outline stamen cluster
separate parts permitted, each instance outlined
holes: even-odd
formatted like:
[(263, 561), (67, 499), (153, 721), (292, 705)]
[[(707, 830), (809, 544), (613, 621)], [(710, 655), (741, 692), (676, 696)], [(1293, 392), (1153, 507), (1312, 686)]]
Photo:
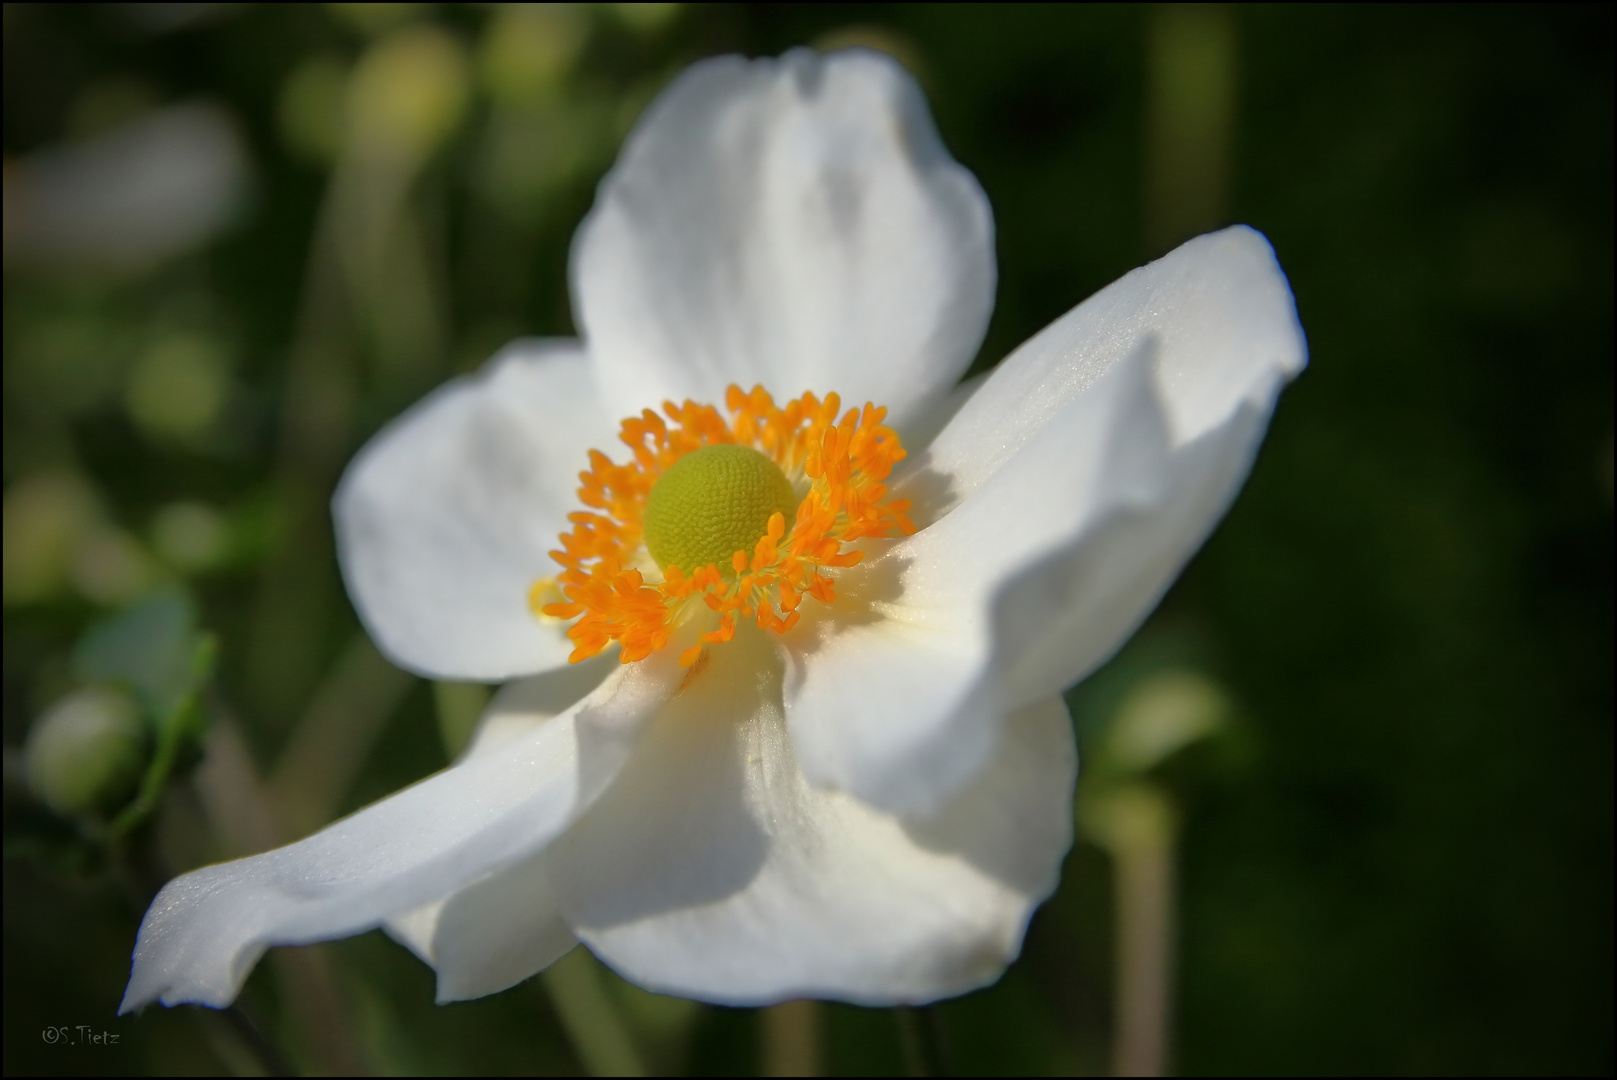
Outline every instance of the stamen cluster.
[[(908, 500), (887, 500), (886, 478), (906, 454), (897, 433), (883, 424), (887, 409), (868, 403), (839, 417), (840, 399), (834, 392), (821, 399), (808, 392), (780, 407), (760, 385), (747, 394), (731, 384), (725, 397), (728, 421), (710, 404), (664, 402), (663, 416), (649, 409), (622, 422), (620, 438), (632, 451), (632, 460), (621, 466), (593, 448), (577, 494), (587, 509), (568, 515), (573, 528), (560, 536), (561, 550), (549, 553), (564, 569), (555, 579), (541, 579), (529, 593), (530, 606), (548, 616), (578, 620), (566, 633), (574, 644), (571, 663), (596, 655), (616, 640), (623, 663), (642, 659), (666, 645), (676, 625), (705, 609), (718, 614), (718, 626), (700, 637), (702, 643), (720, 643), (734, 637), (738, 619), (754, 619), (760, 628), (784, 633), (798, 622), (802, 597), (833, 601), (835, 569), (857, 565), (863, 553), (845, 548), (862, 538), (913, 534)], [(665, 471), (691, 451), (726, 442), (749, 446), (769, 456), (803, 495), (788, 536), (784, 515), (775, 512), (750, 552), (737, 549), (726, 566), (665, 567), (660, 575), (644, 549), (643, 514), (652, 487)], [(680, 662), (688, 667), (701, 657), (703, 644), (684, 650)], [(547, 602), (559, 589), (565, 602)]]

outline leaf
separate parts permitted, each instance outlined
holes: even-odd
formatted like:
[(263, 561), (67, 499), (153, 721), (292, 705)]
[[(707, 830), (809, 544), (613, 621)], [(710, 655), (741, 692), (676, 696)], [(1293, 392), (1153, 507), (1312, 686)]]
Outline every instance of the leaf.
[(198, 754), (207, 730), (207, 714), (202, 698), (214, 666), (218, 647), (212, 635), (198, 629), (195, 603), (182, 587), (174, 584), (158, 590), (87, 631), (73, 651), (75, 673), (86, 683), (118, 685), (131, 691), (139, 701), (155, 735), (155, 748), (135, 798), (117, 815), (108, 831), (111, 838), (123, 836), (146, 819), (156, 808), (174, 772)]
[(76, 674), (85, 684), (108, 683), (129, 689), (138, 697), (151, 718), (159, 724), (174, 712), (181, 699), (189, 692), (193, 678), (193, 657), (196, 635), (196, 609), (193, 601), (179, 584), (160, 588), (124, 610), (90, 628), (76, 646), (72, 659)]

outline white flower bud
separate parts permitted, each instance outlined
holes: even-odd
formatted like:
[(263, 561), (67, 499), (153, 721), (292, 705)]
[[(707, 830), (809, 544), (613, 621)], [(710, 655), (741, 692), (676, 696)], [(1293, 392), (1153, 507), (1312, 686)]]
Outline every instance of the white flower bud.
[(58, 813), (71, 816), (112, 812), (132, 797), (147, 759), (149, 736), (134, 701), (126, 694), (106, 688), (87, 688), (60, 700), (34, 723), (27, 738), (25, 754), (28, 783), (37, 796)]

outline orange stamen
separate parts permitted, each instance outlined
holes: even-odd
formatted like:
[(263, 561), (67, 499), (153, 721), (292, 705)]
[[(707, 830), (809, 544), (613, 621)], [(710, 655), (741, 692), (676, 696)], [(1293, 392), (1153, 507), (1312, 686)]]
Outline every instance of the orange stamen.
[[(712, 405), (664, 402), (662, 416), (648, 409), (621, 422), (620, 438), (631, 451), (631, 461), (620, 466), (598, 450), (589, 451), (589, 469), (581, 473), (578, 496), (585, 509), (568, 515), (572, 526), (551, 556), (563, 569), (557, 577), (536, 582), (529, 595), (529, 606), (542, 614), (577, 621), (567, 632), (575, 647), (569, 661), (579, 662), (618, 642), (623, 663), (640, 660), (668, 644), (675, 625), (692, 610), (709, 609), (720, 615), (718, 628), (701, 635), (702, 643), (719, 644), (734, 638), (738, 618), (753, 618), (761, 628), (783, 634), (797, 624), (804, 595), (826, 604), (835, 600), (833, 577), (823, 572), (857, 565), (864, 553), (845, 547), (863, 538), (913, 534), (908, 500), (887, 500), (887, 478), (906, 454), (896, 433), (884, 425), (886, 410), (870, 403), (841, 415), (840, 398), (834, 392), (821, 399), (809, 392), (778, 407), (761, 385), (746, 393), (733, 384), (724, 395), (728, 421)], [(645, 502), (654, 484), (669, 467), (694, 450), (725, 443), (748, 445), (769, 456), (789, 478), (800, 477), (808, 483), (789, 533), (782, 514), (775, 513), (751, 551), (736, 550), (727, 568), (666, 566), (661, 582), (648, 582), (642, 530)], [(683, 650), (679, 664), (688, 668), (702, 657), (703, 644)], [(552, 602), (558, 589), (566, 602)]]

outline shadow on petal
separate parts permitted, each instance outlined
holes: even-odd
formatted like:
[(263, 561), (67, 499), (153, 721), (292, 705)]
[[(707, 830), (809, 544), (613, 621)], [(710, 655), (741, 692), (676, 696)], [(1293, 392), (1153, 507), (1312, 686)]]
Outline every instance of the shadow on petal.
[(905, 832), (916, 845), (930, 851), (955, 854), (986, 875), (1027, 896), (1041, 899), (1055, 889), (1059, 859), (1050, 857), (1052, 852), (1065, 852), (1071, 844), (1073, 791), (1077, 770), (1077, 752), (1069, 716), (1061, 698), (1054, 698), (1013, 712), (1006, 718), (997, 756), (975, 781), (930, 819), (905, 823)]
[(709, 651), (710, 661), (659, 713), (622, 772), (593, 808), (553, 846), (549, 854), (563, 909), (571, 915), (587, 910), (587, 926), (606, 927), (640, 920), (665, 912), (715, 901), (743, 889), (763, 865), (767, 841), (747, 810), (745, 751), (739, 735), (743, 724), (761, 709), (779, 709), (780, 663), (761, 636), (746, 631)]

